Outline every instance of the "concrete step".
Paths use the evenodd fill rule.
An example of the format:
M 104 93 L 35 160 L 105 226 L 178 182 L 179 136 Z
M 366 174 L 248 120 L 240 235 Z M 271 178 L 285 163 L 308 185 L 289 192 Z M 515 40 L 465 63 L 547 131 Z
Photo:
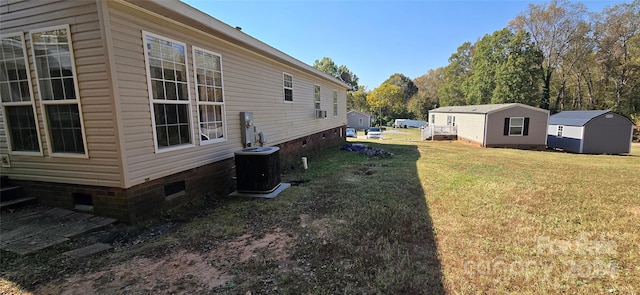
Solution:
M 32 204 L 37 202 L 37 198 L 33 197 L 24 197 L 20 198 L 17 198 L 5 201 L 1 201 L 0 204 L 0 209 L 10 208 L 11 207 L 18 207 L 20 206 Z
M 13 200 L 18 199 L 22 197 L 22 188 L 18 186 L 4 186 L 0 188 L 0 202 L 10 201 Z

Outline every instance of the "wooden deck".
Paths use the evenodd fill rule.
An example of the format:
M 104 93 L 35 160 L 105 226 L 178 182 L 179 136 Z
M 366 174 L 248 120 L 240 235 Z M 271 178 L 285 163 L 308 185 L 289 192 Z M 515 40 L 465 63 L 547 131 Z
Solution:
M 0 216 L 0 249 L 17 253 L 22 255 L 34 252 L 56 244 L 64 242 L 75 236 L 92 231 L 113 223 L 117 221 L 116 219 L 95 216 L 90 214 L 76 212 L 69 210 L 59 208 L 41 207 L 22 209 L 18 211 L 9 213 L 2 213 Z

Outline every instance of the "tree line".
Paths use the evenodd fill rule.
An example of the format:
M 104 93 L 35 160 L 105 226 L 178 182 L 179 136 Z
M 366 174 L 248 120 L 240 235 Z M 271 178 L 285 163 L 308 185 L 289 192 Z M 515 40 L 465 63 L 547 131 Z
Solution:
M 428 110 L 442 106 L 516 102 L 547 109 L 553 113 L 565 110 L 608 109 L 629 117 L 638 124 L 640 120 L 640 0 L 606 7 L 601 12 L 589 13 L 583 3 L 555 0 L 545 4 L 531 4 L 504 28 L 482 37 L 474 43 L 466 42 L 460 45 L 450 57 L 447 66 L 429 70 L 425 75 L 412 79 L 397 72 L 372 91 L 358 84 L 357 79 L 351 79 L 352 90 L 348 94 L 348 108 L 376 113 L 384 122 L 400 117 L 426 119 Z M 314 67 L 336 77 L 343 71 L 355 77 L 346 66 L 336 67 L 329 57 L 315 63 Z M 336 71 L 332 73 L 326 70 L 325 64 L 332 64 Z

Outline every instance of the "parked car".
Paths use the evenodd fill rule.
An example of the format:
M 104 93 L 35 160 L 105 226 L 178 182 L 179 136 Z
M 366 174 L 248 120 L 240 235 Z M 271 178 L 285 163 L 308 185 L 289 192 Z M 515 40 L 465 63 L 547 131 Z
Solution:
M 346 128 L 346 137 L 352 137 L 357 138 L 357 130 L 354 128 Z
M 381 128 L 377 127 L 372 127 L 368 129 L 367 136 L 368 139 L 373 138 L 382 138 L 382 132 Z

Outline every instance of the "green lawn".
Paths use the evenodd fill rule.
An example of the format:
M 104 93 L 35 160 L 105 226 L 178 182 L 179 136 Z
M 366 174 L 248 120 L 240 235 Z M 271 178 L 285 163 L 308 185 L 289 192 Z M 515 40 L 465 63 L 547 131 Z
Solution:
M 419 141 L 419 129 L 399 129 L 386 135 L 384 140 L 348 139 L 393 153 L 391 158 L 368 158 L 356 152 L 341 151 L 338 147 L 308 156 L 309 170 L 297 169 L 283 175 L 283 180 L 295 184 L 274 199 L 213 198 L 192 206 L 205 209 L 186 212 L 168 212 L 164 219 L 173 224 L 172 230 L 151 237 L 147 234 L 163 224 L 159 222 L 143 232 L 144 239 L 115 239 L 116 251 L 77 261 L 59 258 L 56 247 L 33 257 L 19 257 L 2 251 L 1 290 L 33 290 L 44 285 L 64 285 L 70 275 L 91 278 L 106 286 L 124 284 L 135 290 L 145 289 L 153 293 L 191 293 L 262 294 L 266 293 L 299 294 L 373 293 L 382 294 L 483 294 L 487 293 L 544 294 L 631 294 L 640 292 L 640 182 L 640 147 L 635 146 L 631 156 L 581 155 L 567 153 L 478 148 L 456 142 Z M 204 258 L 204 272 L 222 271 L 226 276 L 223 285 L 209 286 L 196 275 L 153 285 L 148 284 L 149 278 L 132 275 L 124 282 L 118 275 L 96 280 L 97 274 L 111 272 L 140 257 L 160 261 L 178 253 Z M 139 232 L 116 227 L 115 232 L 125 235 Z M 54 274 L 44 279 L 39 277 L 38 270 Z

